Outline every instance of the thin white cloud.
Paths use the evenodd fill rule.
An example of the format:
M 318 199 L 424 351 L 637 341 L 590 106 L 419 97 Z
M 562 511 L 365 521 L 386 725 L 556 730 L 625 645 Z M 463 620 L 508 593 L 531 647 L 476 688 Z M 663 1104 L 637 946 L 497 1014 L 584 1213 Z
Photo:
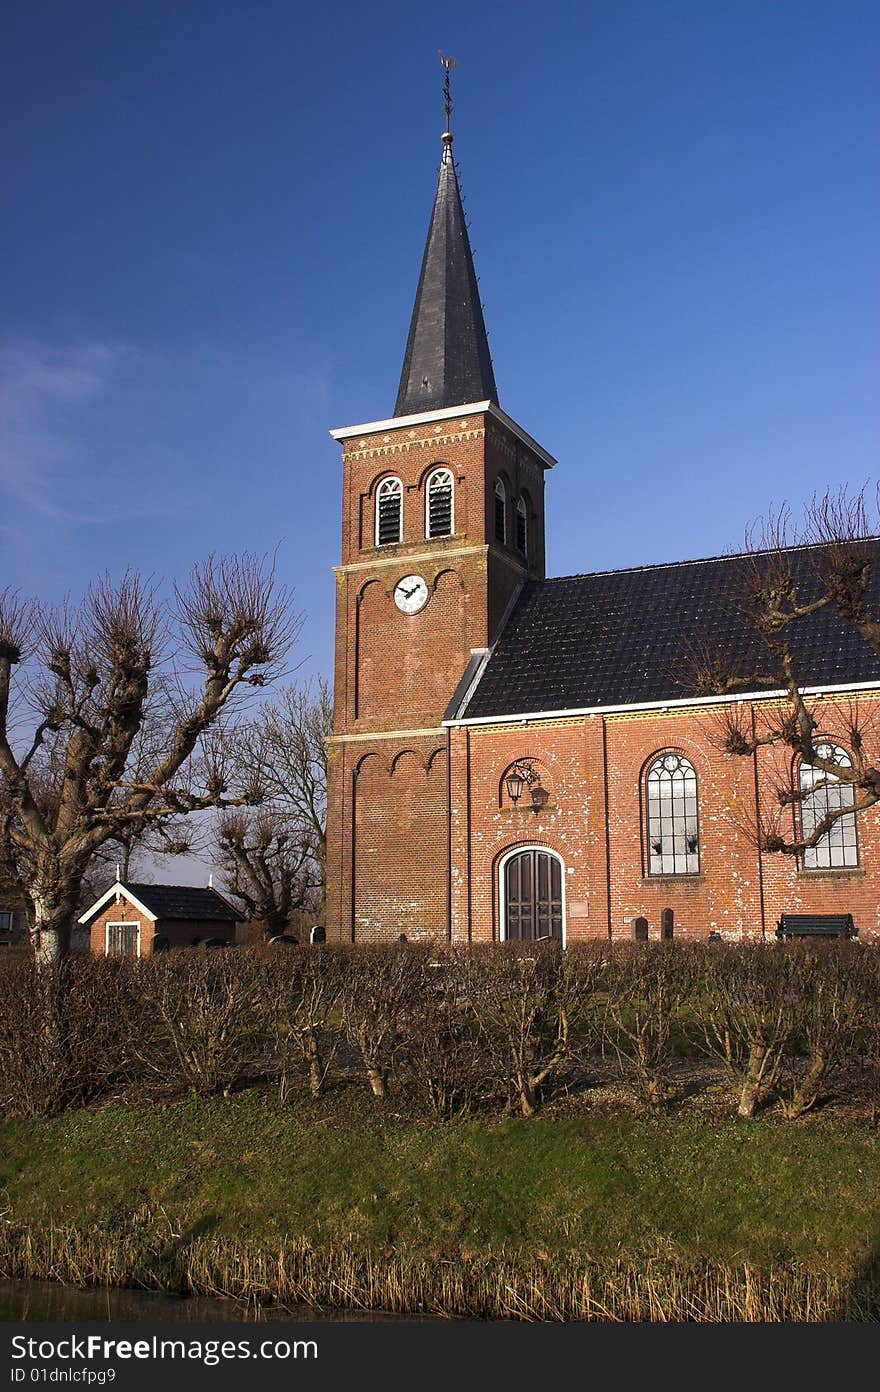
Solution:
M 102 523 L 144 515 L 153 510 L 135 495 L 122 506 L 102 496 L 90 471 L 85 439 L 95 408 L 104 409 L 111 400 L 121 368 L 136 356 L 136 350 L 123 344 L 91 341 L 63 345 L 8 340 L 0 343 L 0 498 L 17 505 L 21 512 L 68 525 Z

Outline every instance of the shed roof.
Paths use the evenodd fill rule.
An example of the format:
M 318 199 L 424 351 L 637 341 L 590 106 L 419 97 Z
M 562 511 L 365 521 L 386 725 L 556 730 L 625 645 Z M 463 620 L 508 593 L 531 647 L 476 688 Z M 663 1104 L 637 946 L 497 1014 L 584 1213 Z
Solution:
M 109 902 L 116 891 L 144 910 L 155 920 L 171 919 L 244 922 L 244 915 L 239 912 L 214 888 L 133 882 L 113 882 L 79 919 L 79 923 L 86 923 Z

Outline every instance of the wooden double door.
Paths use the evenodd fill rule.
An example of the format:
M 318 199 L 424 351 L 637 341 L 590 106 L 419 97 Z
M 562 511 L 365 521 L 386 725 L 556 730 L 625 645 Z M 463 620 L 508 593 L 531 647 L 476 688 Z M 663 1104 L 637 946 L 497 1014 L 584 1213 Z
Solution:
M 537 849 L 522 851 L 508 859 L 504 867 L 504 936 L 507 941 L 530 941 L 548 938 L 563 940 L 562 864 L 556 855 Z

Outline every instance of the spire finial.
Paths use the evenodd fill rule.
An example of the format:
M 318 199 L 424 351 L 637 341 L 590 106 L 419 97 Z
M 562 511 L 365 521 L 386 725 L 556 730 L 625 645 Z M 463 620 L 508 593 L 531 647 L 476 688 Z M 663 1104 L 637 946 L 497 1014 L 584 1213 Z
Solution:
M 451 120 L 452 106 L 450 70 L 458 65 L 455 57 L 445 55 L 441 50 L 439 56 L 444 69 L 444 95 L 445 129 L 441 138 L 444 144 L 444 158 L 450 149 L 453 138 L 451 130 Z

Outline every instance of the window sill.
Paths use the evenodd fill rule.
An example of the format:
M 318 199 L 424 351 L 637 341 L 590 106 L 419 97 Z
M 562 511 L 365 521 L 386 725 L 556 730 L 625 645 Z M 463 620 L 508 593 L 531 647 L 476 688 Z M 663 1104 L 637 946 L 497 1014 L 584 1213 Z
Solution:
M 464 542 L 467 534 L 461 533 L 454 533 L 442 536 L 427 538 L 405 539 L 399 542 L 388 542 L 360 548 L 361 553 L 369 555 L 404 553 L 422 549 L 427 545 L 436 545 L 443 542 Z
M 687 872 L 683 873 L 651 874 L 643 875 L 641 881 L 642 885 L 673 884 L 685 883 L 698 884 L 705 880 L 705 872 Z
M 806 869 L 799 866 L 796 877 L 800 880 L 862 878 L 866 876 L 866 870 L 861 867 L 848 867 L 828 868 Z

